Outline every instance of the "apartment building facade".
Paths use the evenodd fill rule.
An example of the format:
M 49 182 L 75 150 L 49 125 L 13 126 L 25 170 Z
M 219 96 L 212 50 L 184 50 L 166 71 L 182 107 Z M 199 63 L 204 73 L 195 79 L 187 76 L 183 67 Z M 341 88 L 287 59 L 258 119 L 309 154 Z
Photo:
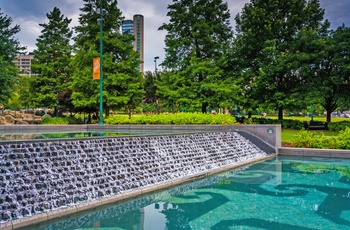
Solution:
M 31 62 L 34 57 L 34 53 L 32 52 L 27 53 L 29 54 L 22 55 L 18 55 L 14 61 L 13 59 L 13 62 L 18 68 L 20 72 L 20 75 L 30 76 L 34 75 L 31 72 Z

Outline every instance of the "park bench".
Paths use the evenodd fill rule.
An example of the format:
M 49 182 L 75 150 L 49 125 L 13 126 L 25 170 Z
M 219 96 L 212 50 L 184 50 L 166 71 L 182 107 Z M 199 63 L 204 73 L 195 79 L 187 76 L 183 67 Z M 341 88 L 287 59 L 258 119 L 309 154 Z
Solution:
M 308 125 L 307 129 L 310 130 L 327 130 L 328 128 L 327 123 L 325 122 L 314 121 L 310 121 L 308 124 Z

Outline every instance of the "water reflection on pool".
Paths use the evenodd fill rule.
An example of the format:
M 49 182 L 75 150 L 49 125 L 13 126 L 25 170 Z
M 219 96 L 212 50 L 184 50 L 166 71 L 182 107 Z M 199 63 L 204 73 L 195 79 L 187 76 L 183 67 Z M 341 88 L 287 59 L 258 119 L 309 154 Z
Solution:
M 170 189 L 164 190 L 126 202 L 120 203 L 74 215 L 60 220 L 25 229 L 39 229 L 43 230 L 56 229 L 64 230 L 79 229 L 142 229 L 148 230 L 167 229 L 194 229 L 286 229 L 350 229 L 350 160 L 340 159 L 318 158 L 276 157 L 276 158 L 242 168 L 223 173 Z
M 41 140 L 45 139 L 66 138 L 76 138 L 89 137 L 110 136 L 121 136 L 132 135 L 129 133 L 130 134 L 124 133 L 104 132 L 58 132 L 54 133 L 14 133 L 0 134 L 0 140 L 24 140 L 41 139 Z

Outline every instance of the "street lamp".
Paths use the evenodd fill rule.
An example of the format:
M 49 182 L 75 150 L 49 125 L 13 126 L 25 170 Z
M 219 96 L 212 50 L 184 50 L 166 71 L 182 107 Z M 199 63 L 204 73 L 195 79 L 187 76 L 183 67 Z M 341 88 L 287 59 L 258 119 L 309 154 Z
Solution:
M 155 74 L 157 74 L 157 59 L 159 59 L 159 56 L 155 56 L 157 57 L 154 57 L 155 67 Z
M 102 0 L 100 0 L 100 18 L 99 22 L 100 26 L 100 77 L 99 81 L 100 85 L 100 89 L 99 91 L 100 95 L 99 114 L 100 112 L 99 121 L 98 125 L 103 125 L 103 89 L 103 71 L 102 66 L 103 61 L 102 48 L 102 26 L 103 22 L 102 11 Z

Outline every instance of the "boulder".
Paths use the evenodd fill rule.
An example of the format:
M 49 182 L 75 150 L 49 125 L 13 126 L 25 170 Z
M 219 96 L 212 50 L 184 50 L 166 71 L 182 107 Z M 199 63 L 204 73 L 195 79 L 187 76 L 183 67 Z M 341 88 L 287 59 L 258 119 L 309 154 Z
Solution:
M 5 124 L 15 124 L 15 118 L 13 116 L 9 115 L 5 115 L 4 117 L 5 121 Z
M 25 125 L 30 124 L 26 121 L 22 120 L 18 120 L 17 119 L 16 124 L 27 124 Z

